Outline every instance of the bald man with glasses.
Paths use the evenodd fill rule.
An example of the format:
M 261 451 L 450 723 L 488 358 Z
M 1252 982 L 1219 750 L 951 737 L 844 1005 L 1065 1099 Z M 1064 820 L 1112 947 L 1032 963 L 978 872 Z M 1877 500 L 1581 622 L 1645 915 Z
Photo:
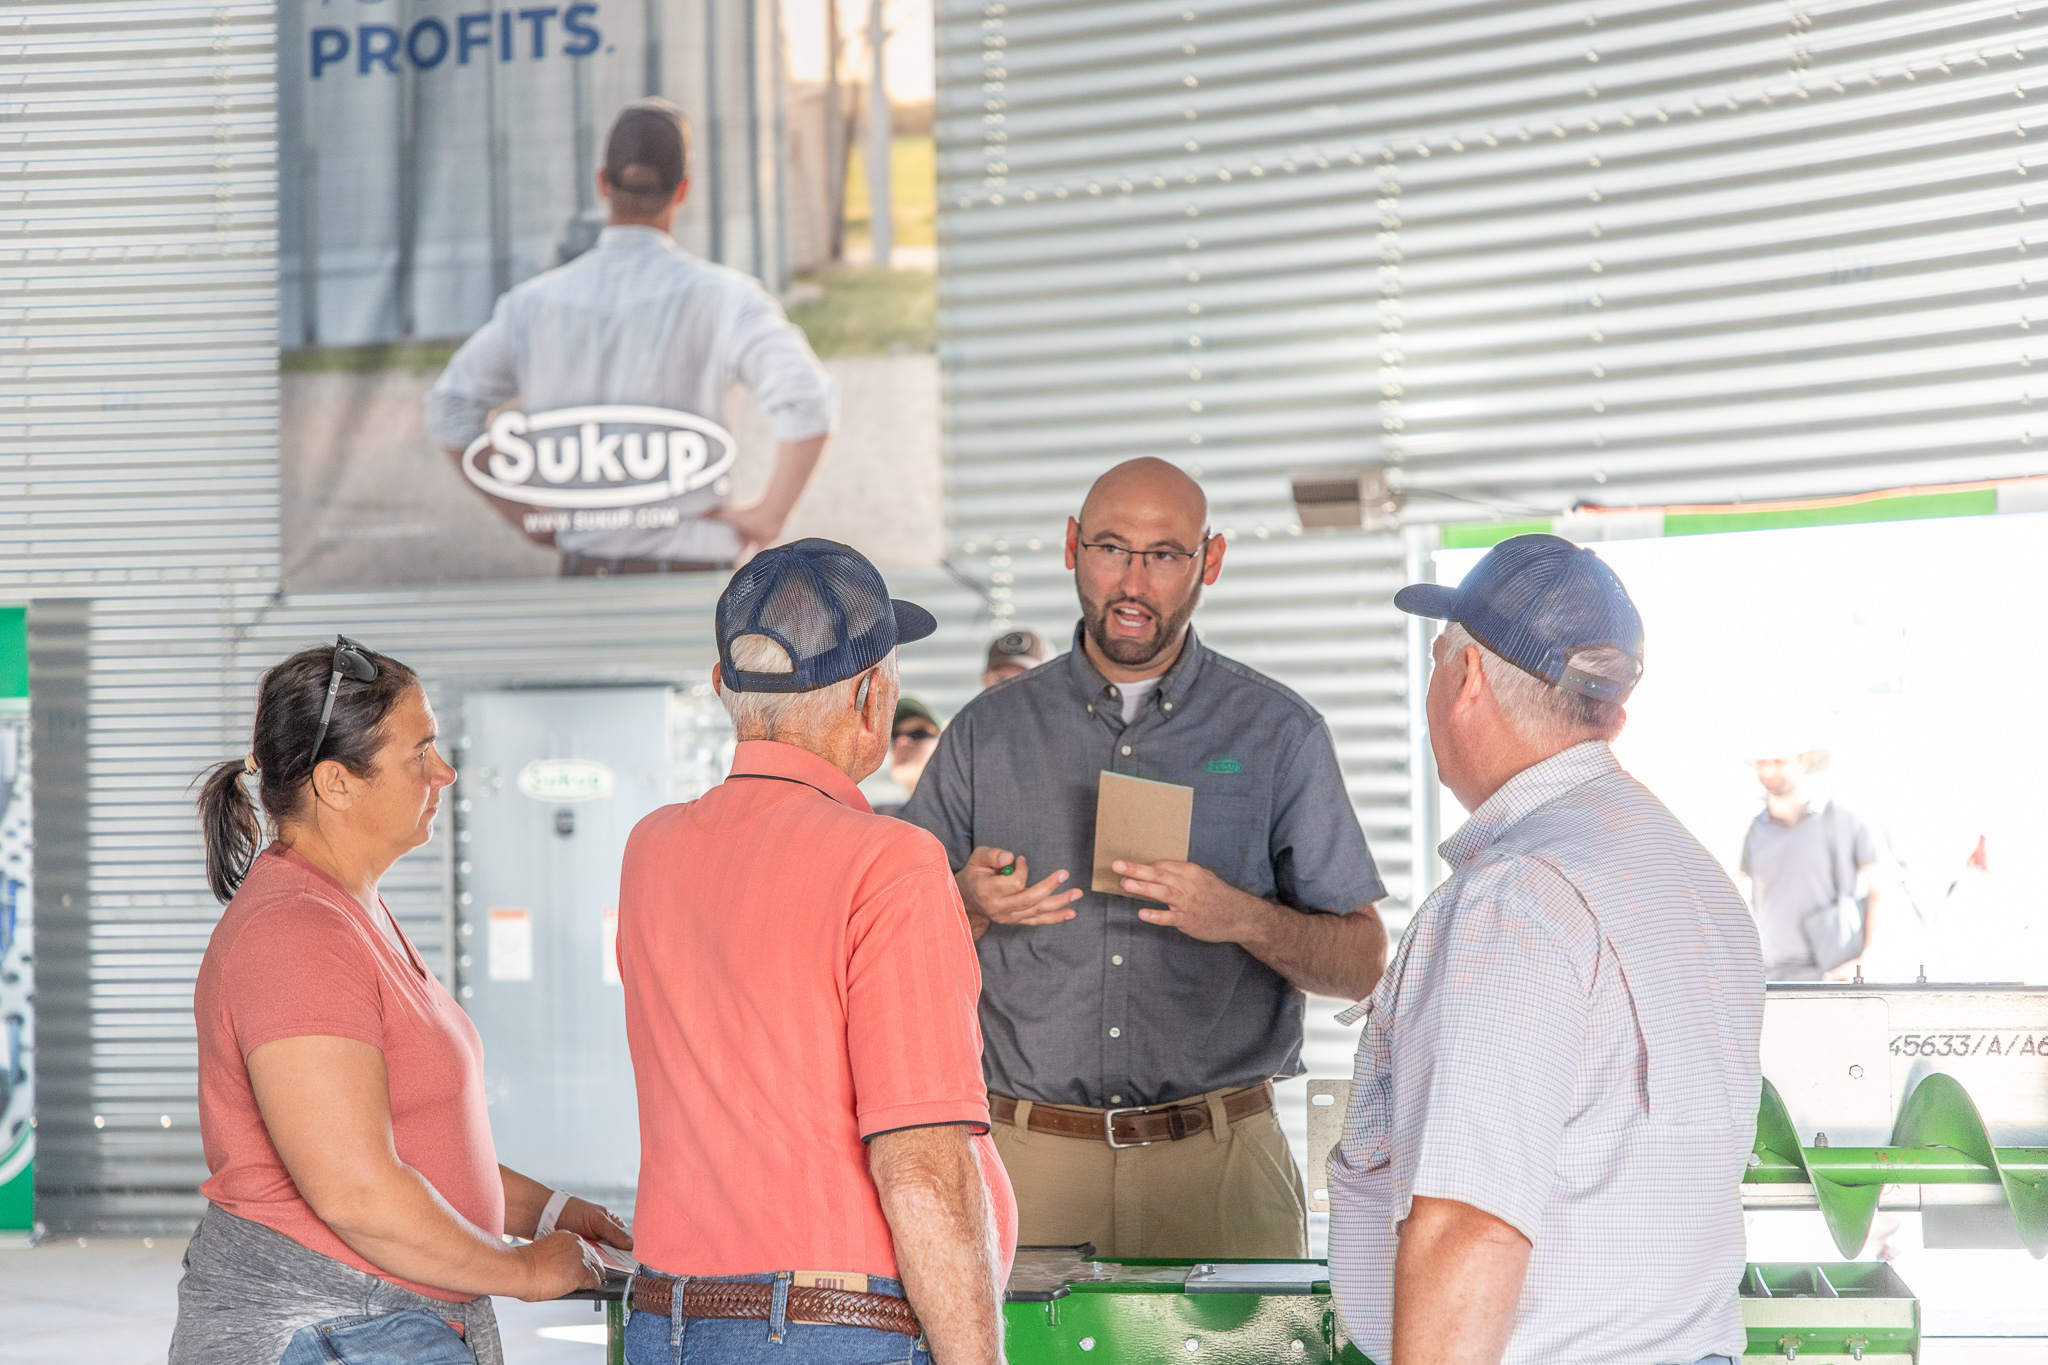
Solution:
M 1305 992 L 1356 1001 L 1375 987 L 1388 942 L 1373 905 L 1385 895 L 1320 715 L 1288 688 L 1204 646 L 1189 624 L 1204 587 L 1220 576 L 1227 545 L 1209 529 L 1207 502 L 1196 482 L 1164 460 L 1138 459 L 1114 467 L 1094 485 L 1065 537 L 1082 613 L 1071 651 L 1050 664 L 990 687 L 954 718 L 901 817 L 930 829 L 947 848 L 981 957 L 981 1023 L 995 1139 L 1016 1189 L 1024 1244 L 1090 1244 L 1109 1256 L 1305 1257 L 1304 1191 L 1275 1114 L 1273 1082 L 1300 1075 Z M 1117 865 L 1121 894 L 1090 890 L 1099 774 L 1104 770 L 1194 787 L 1188 861 Z

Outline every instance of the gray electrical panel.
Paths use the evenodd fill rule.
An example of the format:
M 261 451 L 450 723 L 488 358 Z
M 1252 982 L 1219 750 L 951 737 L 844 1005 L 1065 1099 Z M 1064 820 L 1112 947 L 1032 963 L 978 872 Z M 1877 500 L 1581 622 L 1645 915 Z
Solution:
M 627 838 L 637 820 L 671 799 L 673 694 L 668 686 L 475 692 L 463 700 L 456 867 L 460 994 L 484 1041 L 485 1077 L 498 1156 L 504 1164 L 545 1183 L 598 1199 L 624 1213 L 637 1181 L 639 1146 L 635 1096 L 614 947 L 620 866 Z

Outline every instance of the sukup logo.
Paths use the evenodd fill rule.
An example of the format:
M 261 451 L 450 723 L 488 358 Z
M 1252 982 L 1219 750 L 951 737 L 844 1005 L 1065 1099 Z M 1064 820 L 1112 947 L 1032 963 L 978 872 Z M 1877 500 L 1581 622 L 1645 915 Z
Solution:
M 460 466 L 471 483 L 490 495 L 536 507 L 570 509 L 621 509 L 666 501 L 721 481 L 735 463 L 735 438 L 720 425 L 693 414 L 649 406 L 599 405 L 561 409 L 530 415 L 505 411 L 465 450 Z

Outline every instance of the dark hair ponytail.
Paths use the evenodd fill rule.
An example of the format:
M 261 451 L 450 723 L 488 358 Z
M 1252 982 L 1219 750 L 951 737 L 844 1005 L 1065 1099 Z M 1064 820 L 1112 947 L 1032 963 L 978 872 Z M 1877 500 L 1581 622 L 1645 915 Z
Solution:
M 315 765 L 312 750 L 334 662 L 334 646 L 324 645 L 300 651 L 266 671 L 260 684 L 250 757 L 221 763 L 203 774 L 197 803 L 204 839 L 207 883 L 222 903 L 232 898 L 260 849 L 265 815 L 273 828 L 299 815 Z M 374 651 L 358 651 L 376 667 L 376 678 L 365 683 L 343 673 L 318 761 L 337 761 L 357 777 L 374 777 L 383 724 L 395 706 L 419 685 L 417 675 L 404 664 Z M 253 760 L 262 812 L 242 782 Z

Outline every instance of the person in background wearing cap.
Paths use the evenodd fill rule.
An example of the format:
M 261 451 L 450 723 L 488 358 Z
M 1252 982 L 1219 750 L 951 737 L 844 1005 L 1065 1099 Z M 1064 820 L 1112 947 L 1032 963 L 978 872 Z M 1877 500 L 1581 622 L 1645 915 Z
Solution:
M 596 185 L 608 208 L 608 222 L 593 249 L 567 264 L 523 282 L 499 299 L 491 320 L 462 345 L 425 399 L 425 430 L 457 460 L 495 409 L 517 394 L 529 413 L 600 404 L 650 405 L 719 420 L 729 386 L 743 382 L 772 425 L 779 443 L 776 464 L 759 502 L 730 507 L 724 481 L 651 506 L 677 508 L 683 517 L 677 525 L 553 530 L 535 536 L 561 551 L 564 575 L 724 568 L 776 540 L 821 457 L 836 414 L 836 388 L 803 337 L 756 279 L 685 253 L 671 237 L 675 216 L 688 191 L 688 131 L 680 112 L 666 100 L 646 99 L 627 106 L 612 127 Z M 504 504 L 500 510 L 521 529 L 526 508 Z
M 1399 609 L 1448 622 L 1435 641 L 1426 718 L 1440 778 L 1472 816 L 1439 850 L 1453 873 L 1423 904 L 1379 987 L 1352 1014 L 1365 1014 L 1344 1138 L 1331 1156 L 1330 1276 L 1351 1336 L 1368 1357 L 1401 1365 L 1733 1363 L 1747 1343 L 1736 1296 L 1745 1256 L 1739 1184 L 1752 1148 L 1760 1094 L 1761 962 L 1755 927 L 1726 873 L 1658 799 L 1619 766 L 1610 748 L 1641 670 L 1643 626 L 1621 582 L 1595 554 L 1551 535 L 1504 540 L 1456 588 L 1413 584 L 1394 598 Z
M 983 969 L 982 1017 L 996 1140 L 1017 1189 L 1026 1243 L 1094 1245 L 1105 1256 L 1305 1257 L 1304 1190 L 1275 1112 L 1272 1080 L 1301 1074 L 1305 991 L 1355 1000 L 1373 988 L 1385 959 L 1386 933 L 1372 906 L 1385 895 L 1321 716 L 1288 688 L 1205 647 L 1189 624 L 1204 585 L 1217 581 L 1225 556 L 1199 485 L 1168 462 L 1139 458 L 1100 477 L 1066 530 L 1066 565 L 1075 572 L 1082 620 L 1064 657 L 983 691 L 954 718 L 903 817 L 937 833 L 957 873 Z M 1091 891 L 1098 774 L 1105 770 L 1194 787 L 1187 862 L 1115 863 L 1121 893 Z
M 942 733 L 943 725 L 934 712 L 921 701 L 905 696 L 897 702 L 887 762 L 890 778 L 905 790 L 906 799 L 913 793 Z M 898 815 L 905 802 L 896 802 L 875 806 L 876 814 Z
M 1041 636 L 1029 629 L 1006 632 L 991 643 L 980 685 L 984 690 L 996 684 L 1034 669 L 1054 658 L 1056 653 Z
M 883 762 L 898 694 L 897 646 L 929 636 L 937 624 L 921 607 L 891 600 L 879 572 L 853 549 L 811 538 L 759 554 L 734 576 L 718 602 L 716 685 L 740 740 L 729 777 L 698 800 L 653 812 L 630 835 L 620 883 L 618 950 L 643 1143 L 626 1353 L 630 1365 L 690 1365 L 772 1356 L 790 1365 L 872 1361 L 989 1365 L 1002 1359 L 1000 1298 L 1016 1243 L 1014 1199 L 990 1140 L 975 1009 L 980 973 L 945 853 L 925 830 L 871 813 L 856 784 Z
M 1871 873 L 1879 859 L 1877 843 L 1866 823 L 1835 801 L 1808 797 L 1805 778 L 1827 765 L 1826 749 L 1809 749 L 1789 755 L 1754 759 L 1755 769 L 1767 799 L 1745 833 L 1739 868 L 1748 885 L 1763 947 L 1766 979 L 1776 981 L 1851 980 L 1859 974 L 1870 947 L 1879 894 Z M 1854 900 L 1861 920 L 1848 960 L 1832 961 L 1842 947 L 1829 942 L 1835 930 L 1816 926 L 1820 948 L 1809 933 L 1809 916 L 1833 914 L 1843 897 Z M 1816 951 L 1829 954 L 1825 967 Z

